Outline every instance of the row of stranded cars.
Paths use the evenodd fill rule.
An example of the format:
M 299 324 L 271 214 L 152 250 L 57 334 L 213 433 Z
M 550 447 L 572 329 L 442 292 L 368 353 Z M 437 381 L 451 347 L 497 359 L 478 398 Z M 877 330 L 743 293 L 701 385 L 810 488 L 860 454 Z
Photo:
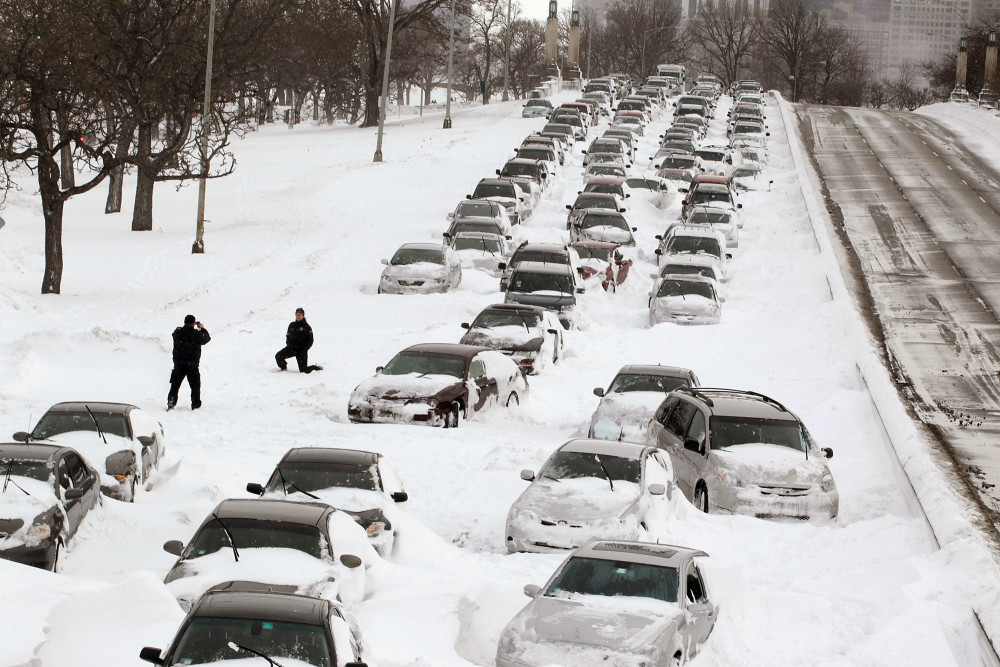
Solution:
M 719 613 L 698 561 L 707 555 L 700 550 L 653 543 L 669 516 L 683 515 L 686 502 L 703 512 L 815 521 L 835 520 L 840 498 L 826 462 L 833 451 L 817 447 L 801 419 L 776 400 L 750 391 L 704 388 L 693 370 L 659 365 L 625 365 L 607 386 L 593 391 L 601 399 L 583 437 L 561 444 L 538 470 L 522 470 L 527 487 L 509 509 L 503 538 L 508 552 L 571 553 L 543 586 L 525 586 L 531 601 L 499 634 L 496 665 L 677 665 L 695 655 L 712 630 Z M 188 613 L 170 647 L 142 649 L 141 659 L 160 665 L 213 663 L 254 657 L 280 665 L 363 666 L 366 648 L 351 609 L 365 594 L 365 572 L 378 559 L 391 557 L 400 522 L 395 507 L 409 499 L 399 475 L 378 453 L 334 448 L 292 448 L 278 462 L 267 482 L 248 482 L 248 499 L 226 499 L 213 509 L 186 543 L 171 540 L 163 548 L 178 558 L 164 581 Z M 559 244 L 522 244 L 512 256 L 481 248 L 470 268 L 498 274 L 508 301 L 488 307 L 470 324 L 460 343 L 423 344 L 404 349 L 352 392 L 347 414 L 353 422 L 402 422 L 450 427 L 495 404 L 515 405 L 527 394 L 527 375 L 559 359 L 573 310 L 558 302 L 526 303 L 511 288 L 523 267 L 538 270 L 565 263 L 571 281 L 582 275 L 586 255 Z M 54 406 L 30 433 L 14 434 L 17 442 L 0 446 L 0 465 L 4 467 L 0 556 L 56 569 L 60 551 L 101 493 L 130 502 L 148 482 L 164 451 L 163 426 L 133 405 L 73 402 Z M 501 179 L 485 179 L 451 214 L 446 244 L 432 247 L 454 254 L 465 222 L 491 221 L 500 233 L 479 231 L 479 240 L 505 241 L 516 215 L 536 204 L 546 186 L 501 174 Z M 627 243 L 605 243 L 608 273 L 597 268 L 591 276 L 608 291 L 620 282 Z M 623 76 L 589 82 L 609 104 L 629 101 L 630 81 Z M 513 201 L 479 192 L 480 185 L 514 185 L 519 189 Z M 673 186 L 657 164 L 649 196 Z M 561 148 L 555 161 L 568 164 L 574 159 L 573 143 L 554 138 Z M 606 163 L 586 152 L 587 170 Z

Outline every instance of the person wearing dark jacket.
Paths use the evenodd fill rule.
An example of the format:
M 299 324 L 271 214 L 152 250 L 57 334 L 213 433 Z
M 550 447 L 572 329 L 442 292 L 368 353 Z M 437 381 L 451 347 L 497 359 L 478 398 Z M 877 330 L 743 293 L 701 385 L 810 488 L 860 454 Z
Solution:
M 201 347 L 211 340 L 209 333 L 193 315 L 187 315 L 184 320 L 184 326 L 176 328 L 173 333 L 173 361 L 174 365 L 170 378 L 170 388 L 167 400 L 167 410 L 173 409 L 177 402 L 180 385 L 187 378 L 191 392 L 191 405 L 193 410 L 201 407 L 200 390 L 200 377 L 199 364 L 201 356 Z
M 289 324 L 286 334 L 286 346 L 275 355 L 276 363 L 281 371 L 287 370 L 287 359 L 294 356 L 297 363 L 299 372 L 306 373 L 322 370 L 321 366 L 308 364 L 308 351 L 314 343 L 313 332 L 305 317 L 303 308 L 297 308 L 295 312 L 295 320 Z

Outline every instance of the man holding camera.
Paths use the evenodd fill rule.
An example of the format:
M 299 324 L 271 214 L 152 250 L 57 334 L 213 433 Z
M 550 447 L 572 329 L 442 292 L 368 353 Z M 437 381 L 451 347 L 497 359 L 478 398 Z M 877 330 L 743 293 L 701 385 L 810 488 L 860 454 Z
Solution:
M 306 373 L 322 370 L 322 366 L 308 364 L 308 351 L 314 343 L 313 331 L 305 318 L 304 309 L 300 307 L 295 310 L 295 320 L 289 324 L 286 334 L 286 346 L 275 354 L 275 360 L 281 372 L 287 370 L 287 358 L 295 357 L 299 372 Z
M 174 365 L 170 378 L 170 390 L 168 394 L 167 405 L 168 410 L 173 409 L 177 402 L 179 388 L 186 377 L 191 391 L 191 402 L 192 410 L 200 408 L 202 404 L 200 397 L 200 376 L 199 365 L 201 354 L 201 347 L 211 340 L 209 333 L 195 317 L 189 314 L 184 318 L 184 326 L 178 327 L 173 331 L 173 359 Z

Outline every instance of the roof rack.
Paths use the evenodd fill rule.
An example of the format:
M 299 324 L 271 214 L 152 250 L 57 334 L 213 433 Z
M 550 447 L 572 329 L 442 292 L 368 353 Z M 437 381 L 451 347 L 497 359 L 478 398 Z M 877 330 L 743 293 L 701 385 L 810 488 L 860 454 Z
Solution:
M 673 391 L 683 391 L 699 398 L 706 402 L 709 407 L 714 406 L 710 399 L 703 394 L 707 393 L 728 393 L 755 397 L 766 403 L 770 403 L 784 412 L 790 412 L 785 406 L 776 400 L 770 397 L 755 391 L 726 388 L 690 387 L 681 387 Z

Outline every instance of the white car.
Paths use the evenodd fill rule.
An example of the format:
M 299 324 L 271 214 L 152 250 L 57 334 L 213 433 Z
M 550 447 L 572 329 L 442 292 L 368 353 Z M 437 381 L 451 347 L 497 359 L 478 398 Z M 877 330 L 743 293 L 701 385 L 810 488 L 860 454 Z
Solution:
M 377 293 L 394 294 L 423 294 L 447 292 L 455 288 L 460 284 L 462 276 L 461 262 L 458 255 L 451 247 L 444 245 L 421 243 L 409 243 L 400 247 L 391 259 L 383 259 L 382 264 L 386 266 L 382 273 Z
M 723 296 L 721 285 L 723 281 L 721 271 L 718 264 L 713 257 L 708 257 L 693 255 L 675 255 L 670 257 L 669 261 L 659 267 L 658 273 L 650 274 L 654 281 L 653 286 L 649 293 L 651 306 L 653 296 L 657 293 L 660 281 L 667 275 L 700 275 L 715 282 L 716 292 Z
M 719 207 L 707 205 L 696 205 L 688 210 L 686 218 L 682 224 L 689 227 L 699 227 L 718 231 L 724 236 L 727 248 L 739 248 L 740 229 L 744 226 L 738 211 L 728 207 Z
M 651 296 L 649 320 L 651 326 L 666 322 L 682 325 L 701 325 L 718 324 L 721 318 L 721 307 L 722 299 L 718 293 L 715 281 L 698 275 L 665 275 L 659 280 L 656 293 Z
M 479 232 L 459 232 L 451 241 L 451 246 L 459 257 L 463 269 L 477 269 L 498 276 L 502 273 L 498 264 L 505 262 L 510 252 L 507 240 L 505 237 L 494 234 Z
M 666 394 L 681 386 L 699 386 L 700 382 L 691 369 L 658 365 L 626 365 L 619 370 L 606 390 L 602 387 L 594 388 L 593 393 L 601 399 L 591 418 L 588 433 L 589 438 L 643 442 L 649 420 L 662 402 Z
M 572 223 L 571 234 L 571 243 L 582 241 L 593 241 L 617 244 L 621 246 L 634 246 L 636 242 L 632 232 L 638 231 L 636 227 L 631 227 L 621 212 L 601 209 L 590 209 L 585 211 Z
M 532 483 L 511 505 L 506 522 L 506 547 L 509 552 L 554 552 L 579 547 L 594 539 L 645 539 L 650 532 L 661 526 L 673 512 L 672 501 L 677 498 L 669 456 L 653 447 L 634 443 L 607 440 L 575 439 L 560 446 L 535 474 L 532 470 L 522 470 L 521 478 Z
M 678 226 L 670 229 L 665 236 L 657 235 L 660 244 L 655 253 L 658 257 L 658 266 L 674 261 L 677 256 L 694 256 L 713 262 L 718 266 L 720 274 L 725 277 L 731 255 L 726 252 L 726 239 L 720 232 L 710 229 L 691 227 Z
M 467 218 L 480 219 L 494 219 L 505 233 L 510 233 L 510 220 L 504 207 L 499 202 L 483 199 L 467 199 L 461 201 L 452 212 L 447 214 L 447 219 L 451 222 Z

